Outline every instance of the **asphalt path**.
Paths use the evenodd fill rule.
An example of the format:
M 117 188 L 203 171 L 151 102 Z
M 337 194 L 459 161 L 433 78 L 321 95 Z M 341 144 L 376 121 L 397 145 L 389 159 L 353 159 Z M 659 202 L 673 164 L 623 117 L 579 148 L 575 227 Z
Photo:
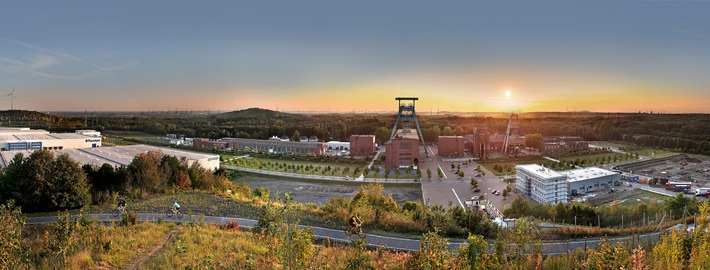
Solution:
M 370 247 L 381 247 L 389 249 L 404 251 L 415 251 L 419 249 L 420 245 L 419 240 L 384 236 L 371 234 L 367 234 L 366 239 Z M 587 240 L 579 240 L 548 242 L 541 243 L 543 254 L 547 255 L 556 254 L 564 254 L 569 253 L 576 249 L 586 249 L 597 245 L 602 240 L 598 239 L 591 239 Z M 137 220 L 142 221 L 157 222 L 160 217 L 165 222 L 169 222 L 186 223 L 191 222 L 196 223 L 200 222 L 200 216 L 193 215 L 192 220 L 186 215 L 181 218 L 174 217 L 168 217 L 164 214 L 146 213 L 138 213 Z M 315 227 L 309 227 L 313 229 L 315 237 L 319 239 L 327 239 L 349 243 L 351 239 L 359 236 L 346 236 L 343 230 Z M 608 242 L 613 243 L 625 241 L 634 241 L 635 245 L 646 243 L 653 243 L 657 242 L 662 232 L 657 232 L 648 234 L 611 238 L 607 238 Z M 235 221 L 239 223 L 240 227 L 249 228 L 255 227 L 258 221 L 251 219 L 228 217 L 204 216 L 204 223 L 225 224 L 230 221 Z M 110 214 L 88 214 L 87 217 L 91 219 L 95 219 L 102 222 L 119 222 L 122 216 L 114 217 Z M 57 216 L 50 216 L 46 217 L 32 217 L 28 218 L 26 224 L 36 224 L 53 223 L 57 221 Z M 449 246 L 452 249 L 458 248 L 464 242 L 451 242 Z M 72 215 L 73 219 L 77 215 Z

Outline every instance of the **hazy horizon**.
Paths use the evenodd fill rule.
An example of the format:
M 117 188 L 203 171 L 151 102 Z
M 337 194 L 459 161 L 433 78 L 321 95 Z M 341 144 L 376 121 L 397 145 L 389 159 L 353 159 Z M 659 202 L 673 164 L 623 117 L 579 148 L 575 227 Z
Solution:
M 448 3 L 421 1 L 393 2 L 364 1 L 352 2 L 311 1 L 305 2 L 276 1 L 272 2 L 231 1 L 185 2 L 155 0 L 108 2 L 93 1 L 45 2 L 11 1 L 0 5 L 0 110 L 11 109 L 10 92 L 15 89 L 14 109 L 41 111 L 235 111 L 254 107 L 291 112 L 386 112 L 396 110 L 396 96 L 418 96 L 418 112 L 558 112 L 579 111 L 625 113 L 643 112 L 678 113 L 706 113 L 710 105 L 710 21 L 707 17 L 709 1 L 621 1 L 583 2 L 553 1 L 466 2 Z

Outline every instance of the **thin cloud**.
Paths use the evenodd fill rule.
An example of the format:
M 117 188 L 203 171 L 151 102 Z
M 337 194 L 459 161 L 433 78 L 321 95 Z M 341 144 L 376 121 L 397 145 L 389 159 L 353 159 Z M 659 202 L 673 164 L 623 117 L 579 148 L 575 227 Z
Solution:
M 64 59 L 69 59 L 91 66 L 99 69 L 106 72 L 113 73 L 114 70 L 85 60 L 77 56 L 70 54 L 62 52 L 52 50 L 33 44 L 16 40 L 4 38 L 0 38 L 1 39 L 6 41 L 12 43 L 34 50 L 43 52 L 57 56 Z
M 665 27 L 666 30 L 674 32 L 683 34 L 689 36 L 706 40 L 710 40 L 710 35 L 709 35 L 698 33 L 693 32 L 682 29 L 667 27 Z

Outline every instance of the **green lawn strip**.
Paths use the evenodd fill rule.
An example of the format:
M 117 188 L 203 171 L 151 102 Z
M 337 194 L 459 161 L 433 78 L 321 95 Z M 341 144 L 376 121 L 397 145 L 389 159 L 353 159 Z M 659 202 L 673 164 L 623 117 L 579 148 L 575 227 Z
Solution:
M 648 148 L 643 149 L 631 151 L 633 153 L 638 153 L 638 155 L 642 156 L 646 156 L 650 157 L 655 151 L 655 158 L 662 158 L 677 155 L 681 153 L 664 150 Z
M 649 204 L 655 201 L 661 200 L 661 201 L 668 197 L 663 195 L 658 194 L 646 191 L 642 191 L 642 193 L 621 199 L 620 201 L 624 201 L 619 203 L 620 206 L 633 206 L 637 204 L 642 203 Z M 641 201 L 637 201 L 638 198 Z
M 246 168 L 259 169 L 277 172 L 319 176 L 354 177 L 358 177 L 363 174 L 367 164 L 345 161 L 347 162 L 321 162 L 280 159 L 252 158 L 250 157 L 244 159 L 252 159 L 249 162 L 257 161 L 260 166 L 254 167 L 251 164 L 246 166 L 238 165 L 237 161 L 226 161 L 222 164 Z M 413 175 L 401 175 L 397 176 L 393 171 L 390 174 L 389 178 L 398 179 L 417 179 L 419 176 Z M 307 171 L 299 169 L 295 171 L 292 169 L 287 169 L 288 165 L 292 165 L 297 166 L 301 165 L 306 166 L 313 166 L 315 169 Z M 371 171 L 364 177 L 369 178 L 375 178 L 375 172 Z M 355 168 L 360 168 L 360 172 L 358 175 L 354 175 Z M 327 171 L 324 175 L 323 170 L 329 166 L 331 167 L 331 171 Z M 347 166 L 349 170 L 347 174 L 342 173 Z M 377 175 L 376 178 L 384 178 L 384 175 Z M 281 164 L 285 164 L 284 167 L 276 166 Z M 317 172 L 314 170 L 320 166 Z M 269 166 L 268 164 L 278 164 Z M 384 173 L 383 169 L 380 173 Z M 412 171 L 413 174 L 416 172 Z
M 587 160 L 587 162 L 580 166 L 594 166 L 606 164 L 613 163 L 613 158 L 614 156 L 618 157 L 617 162 L 631 160 L 631 158 L 625 159 L 626 155 L 617 153 L 605 153 L 601 154 L 594 154 L 560 158 L 557 160 L 563 161 L 569 163 L 573 162 L 578 159 L 581 161 L 583 160 Z M 599 159 L 599 163 L 596 163 L 597 158 Z M 606 159 L 606 162 L 602 162 L 603 159 Z

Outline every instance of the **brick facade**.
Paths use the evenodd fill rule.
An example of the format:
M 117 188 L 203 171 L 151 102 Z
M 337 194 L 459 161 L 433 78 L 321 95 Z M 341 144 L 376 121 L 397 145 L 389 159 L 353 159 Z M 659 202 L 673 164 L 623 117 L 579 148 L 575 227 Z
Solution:
M 464 156 L 464 138 L 461 136 L 438 136 L 438 152 L 439 156 L 446 157 L 460 157 Z
M 375 149 L 375 135 L 350 135 L 350 156 L 365 156 L 374 155 Z

